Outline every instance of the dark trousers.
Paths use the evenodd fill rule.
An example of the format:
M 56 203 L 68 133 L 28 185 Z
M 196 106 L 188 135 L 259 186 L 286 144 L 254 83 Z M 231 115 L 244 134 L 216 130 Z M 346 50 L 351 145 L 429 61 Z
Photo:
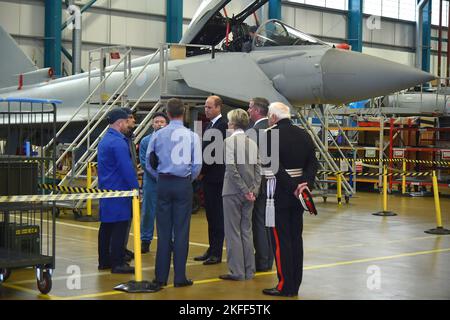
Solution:
M 101 223 L 98 236 L 98 243 L 99 265 L 102 266 L 106 266 L 111 265 L 112 268 L 123 265 L 124 263 L 124 243 L 126 236 L 128 236 L 127 229 L 128 231 L 129 220 L 126 221 L 110 223 Z
M 174 279 L 174 283 L 181 283 L 186 281 L 186 267 L 189 245 L 189 231 L 193 192 L 190 178 L 167 177 L 159 175 L 157 190 L 156 221 L 158 238 L 157 245 L 155 272 L 155 280 L 162 282 L 167 282 L 169 274 L 172 251 L 173 251 Z
M 288 294 L 298 294 L 299 289 L 302 281 L 303 267 L 303 242 L 302 238 L 303 224 L 303 209 L 299 200 L 292 197 L 275 200 L 275 226 L 272 230 L 272 239 L 274 246 L 275 259 L 277 268 L 277 273 L 279 281 L 277 289 L 283 293 Z
M 252 218 L 253 240 L 255 251 L 255 262 L 256 270 L 264 270 L 271 269 L 273 265 L 274 257 L 271 238 L 272 240 L 271 232 L 270 228 L 265 226 L 266 192 L 261 192 L 256 199 L 253 210 Z
M 208 225 L 209 246 L 208 255 L 217 257 L 221 260 L 222 256 L 224 237 L 224 226 L 223 203 L 222 195 L 223 181 L 218 183 L 204 182 L 203 184 L 204 192 L 205 208 Z
M 129 222 L 127 228 L 126 236 L 124 240 L 124 249 L 127 249 L 129 239 L 130 235 L 131 228 L 132 222 L 132 220 L 129 220 Z

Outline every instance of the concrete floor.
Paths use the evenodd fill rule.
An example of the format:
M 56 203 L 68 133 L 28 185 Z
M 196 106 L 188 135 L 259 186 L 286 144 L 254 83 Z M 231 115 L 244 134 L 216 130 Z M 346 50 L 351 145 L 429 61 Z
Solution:
M 319 214 L 316 218 L 305 214 L 304 225 L 304 279 L 297 298 L 302 300 L 317 299 L 450 299 L 450 235 L 440 236 L 425 234 L 425 230 L 435 227 L 434 203 L 432 198 L 413 198 L 389 196 L 389 209 L 399 214 L 395 217 L 378 217 L 370 214 L 380 210 L 381 197 L 374 193 L 359 193 L 346 205 L 339 206 L 330 198 L 326 204 L 316 199 Z M 98 223 L 87 223 L 75 222 L 68 214 L 57 220 L 57 266 L 53 280 L 53 289 L 48 297 L 39 295 L 33 270 L 15 270 L 9 280 L 0 286 L 0 299 L 173 299 L 274 299 L 260 293 L 263 288 L 275 286 L 276 272 L 258 273 L 253 281 L 233 282 L 219 280 L 218 275 L 228 272 L 226 262 L 218 265 L 206 266 L 192 260 L 194 256 L 202 254 L 207 247 L 207 226 L 204 211 L 192 216 L 188 265 L 188 276 L 195 281 L 194 287 L 174 288 L 170 285 L 158 293 L 146 294 L 129 294 L 113 290 L 114 285 L 134 279 L 128 275 L 112 275 L 108 272 L 97 272 L 97 237 Z M 143 255 L 144 280 L 154 279 L 155 241 L 149 254 Z M 81 289 L 69 290 L 71 270 L 67 267 L 77 265 L 81 271 Z M 450 229 L 450 199 L 443 198 L 441 202 L 444 226 Z

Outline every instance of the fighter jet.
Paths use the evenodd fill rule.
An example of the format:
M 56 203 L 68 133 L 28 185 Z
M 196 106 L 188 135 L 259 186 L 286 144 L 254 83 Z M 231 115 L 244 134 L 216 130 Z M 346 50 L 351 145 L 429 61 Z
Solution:
M 341 104 L 384 95 L 432 80 L 434 76 L 420 70 L 369 55 L 339 49 L 278 20 L 269 20 L 259 24 L 254 15 L 269 0 L 255 0 L 241 10 L 233 12 L 229 8 L 236 8 L 240 2 L 235 0 L 203 0 L 179 44 L 196 44 L 204 47 L 187 48 L 186 58 L 168 61 L 167 94 L 181 96 L 205 96 L 214 93 L 237 105 L 246 105 L 248 100 L 256 96 L 263 96 L 272 101 L 280 101 L 292 106 L 299 106 L 307 104 Z M 0 34 L 1 47 L 0 84 L 8 84 L 0 90 L 0 98 L 17 97 L 52 99 L 63 100 L 63 105 L 58 109 L 57 122 L 66 122 L 89 94 L 88 73 L 53 79 L 49 69 L 37 70 L 29 65 L 29 60 L 8 35 L 2 30 Z M 133 83 L 127 93 L 128 99 L 137 99 L 159 73 L 159 57 L 157 56 L 146 68 L 142 76 Z M 122 81 L 122 74 L 119 70 L 111 76 L 105 89 L 111 95 Z M 158 101 L 161 94 L 160 85 L 156 85 L 145 94 L 145 101 Z M 149 57 L 142 57 L 132 62 L 132 73 L 137 72 Z M 87 113 L 80 112 L 72 121 L 86 121 Z M 254 36 L 249 38 L 249 28 L 253 25 L 259 26 Z M 246 42 L 250 44 L 250 51 L 246 52 L 243 47 Z M 95 87 L 98 78 L 90 85 Z
M 405 92 L 386 96 L 381 99 L 381 112 L 386 114 L 409 115 L 447 116 L 450 116 L 450 96 L 448 92 L 439 91 L 435 92 Z

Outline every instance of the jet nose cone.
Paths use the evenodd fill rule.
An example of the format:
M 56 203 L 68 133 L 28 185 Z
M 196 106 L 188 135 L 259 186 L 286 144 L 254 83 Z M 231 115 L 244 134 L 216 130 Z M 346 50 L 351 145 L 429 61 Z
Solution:
M 322 72 L 323 76 L 323 92 L 326 103 L 343 103 L 361 100 L 384 95 L 401 90 L 435 79 L 436 77 L 430 74 L 417 69 L 404 65 L 368 55 L 355 52 L 330 49 L 324 55 L 321 61 Z

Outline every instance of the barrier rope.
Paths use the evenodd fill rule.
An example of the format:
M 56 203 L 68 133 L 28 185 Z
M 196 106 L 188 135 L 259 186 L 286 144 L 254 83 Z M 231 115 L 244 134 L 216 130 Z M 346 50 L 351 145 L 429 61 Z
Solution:
M 357 173 L 338 171 L 332 171 L 320 170 L 316 173 L 321 174 L 336 175 L 340 174 L 346 176 L 356 175 L 357 176 L 368 176 L 372 177 L 377 176 L 395 176 L 393 177 L 402 176 L 417 177 L 426 176 L 430 176 L 433 174 L 430 172 L 403 172 L 385 173 L 387 174 L 381 173 Z
M 428 164 L 435 164 L 443 166 L 450 166 L 450 161 L 439 161 L 423 160 L 403 159 L 399 159 L 395 158 L 397 159 L 381 159 L 381 162 L 401 162 L 405 161 L 407 163 Z M 355 160 L 359 162 L 371 162 L 376 163 L 380 162 L 380 159 L 374 158 L 356 158 L 358 159 L 347 158 L 347 160 L 351 161 Z M 333 158 L 333 160 L 337 161 L 344 160 L 344 158 Z
M 136 197 L 139 195 L 138 191 L 112 191 L 114 192 L 91 193 L 64 194 L 58 195 L 22 195 L 4 196 L 0 196 L 0 203 L 15 202 L 15 203 L 22 202 L 43 202 L 62 201 L 77 200 L 98 199 L 109 198 L 132 197 Z
M 90 193 L 88 194 L 95 193 L 99 193 L 114 192 L 118 190 L 101 189 L 91 188 L 77 187 L 59 186 L 55 186 L 51 184 L 39 184 L 38 186 L 39 188 L 44 190 L 59 191 L 67 193 Z

